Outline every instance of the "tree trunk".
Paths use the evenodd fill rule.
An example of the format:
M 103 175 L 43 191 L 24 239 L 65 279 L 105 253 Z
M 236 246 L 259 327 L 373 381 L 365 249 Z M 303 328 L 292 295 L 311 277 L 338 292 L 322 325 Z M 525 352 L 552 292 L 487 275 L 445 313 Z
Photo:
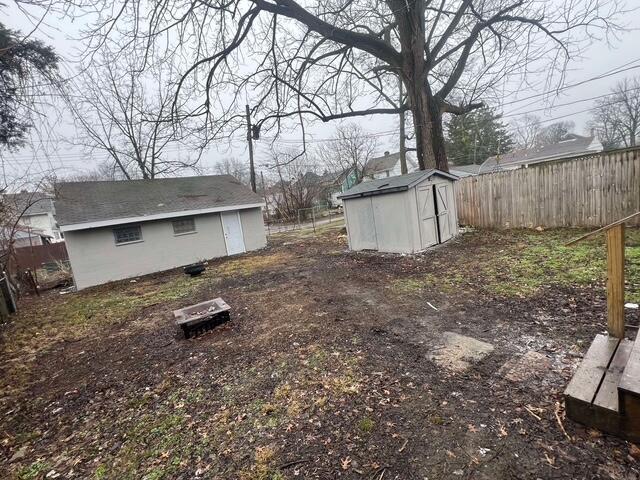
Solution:
M 402 76 L 407 88 L 410 102 L 416 139 L 417 156 L 420 170 L 435 168 L 448 171 L 440 107 L 432 93 L 427 78 L 427 71 L 424 53 L 425 35 L 425 5 L 424 0 L 418 0 L 406 5 L 409 14 L 396 17 L 398 21 L 402 56 L 403 55 Z
M 442 118 L 439 106 L 435 98 L 430 94 L 430 90 L 428 86 L 422 85 L 420 89 L 416 94 L 410 90 L 411 109 L 413 118 L 416 140 L 416 147 L 419 166 L 421 170 L 432 168 L 437 168 L 443 171 L 449 171 L 445 147 L 444 135 L 442 125 Z

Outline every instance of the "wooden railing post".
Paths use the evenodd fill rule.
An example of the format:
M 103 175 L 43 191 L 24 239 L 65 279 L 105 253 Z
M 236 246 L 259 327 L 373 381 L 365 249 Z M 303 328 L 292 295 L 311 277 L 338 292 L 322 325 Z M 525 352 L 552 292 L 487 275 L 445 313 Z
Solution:
M 621 223 L 606 230 L 607 260 L 607 296 L 608 318 L 608 331 L 609 335 L 619 338 L 623 338 L 625 329 L 624 306 L 624 273 L 625 229 L 624 223 Z

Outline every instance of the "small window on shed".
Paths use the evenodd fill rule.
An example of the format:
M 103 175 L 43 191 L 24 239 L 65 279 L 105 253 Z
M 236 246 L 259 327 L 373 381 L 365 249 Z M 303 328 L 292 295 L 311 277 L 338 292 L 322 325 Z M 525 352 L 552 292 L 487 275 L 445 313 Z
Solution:
M 113 230 L 116 245 L 142 241 L 141 227 L 138 225 L 135 226 L 130 226 L 117 228 Z
M 174 234 L 178 235 L 190 233 L 196 233 L 195 220 L 192 216 L 191 218 L 186 218 L 172 221 L 173 225 Z

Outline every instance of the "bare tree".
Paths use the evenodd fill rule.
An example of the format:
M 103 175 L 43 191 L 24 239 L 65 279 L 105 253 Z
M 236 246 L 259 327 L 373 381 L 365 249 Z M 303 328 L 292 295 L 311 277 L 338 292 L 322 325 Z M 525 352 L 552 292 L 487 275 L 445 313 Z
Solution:
M 538 117 L 534 115 L 527 114 L 510 123 L 512 134 L 518 148 L 523 149 L 529 149 L 535 147 L 539 133 L 541 129 L 540 121 Z
M 511 123 L 511 128 L 517 147 L 521 149 L 530 149 L 540 147 L 557 143 L 563 140 L 569 134 L 573 131 L 575 124 L 570 121 L 565 121 L 555 122 L 545 126 L 544 127 L 538 116 L 533 115 L 525 115 Z
M 321 144 L 317 149 L 317 154 L 322 163 L 329 168 L 330 171 L 340 173 L 347 171 L 354 171 L 357 184 L 363 177 L 365 166 L 375 153 L 377 145 L 377 139 L 368 135 L 360 125 L 353 122 L 337 126 L 335 136 L 331 141 Z
M 177 125 L 170 119 L 171 109 L 175 107 L 170 83 L 171 71 L 158 66 L 150 67 L 145 74 L 141 70 L 135 53 L 116 57 L 103 52 L 103 56 L 93 61 L 92 66 L 84 70 L 70 98 L 69 103 L 82 133 L 76 142 L 94 151 L 101 151 L 108 154 L 114 167 L 127 179 L 136 178 L 150 179 L 197 167 L 200 154 L 193 155 L 191 145 L 186 144 L 189 134 L 187 125 Z
M 419 167 L 447 168 L 442 122 L 442 113 L 462 114 L 482 105 L 479 99 L 498 94 L 497 90 L 507 79 L 522 78 L 535 71 L 545 71 L 549 87 L 562 84 L 567 63 L 593 38 L 603 39 L 619 29 L 620 0 L 577 0 L 569 2 L 541 2 L 537 0 L 411 0 L 318 0 L 301 4 L 293 0 L 261 0 L 186 2 L 171 0 L 160 2 L 75 0 L 80 9 L 98 10 L 98 21 L 89 33 L 89 52 L 104 44 L 106 35 L 124 50 L 143 42 L 150 55 L 158 54 L 184 68 L 176 97 L 199 90 L 205 101 L 190 111 L 188 117 L 202 116 L 209 137 L 228 137 L 244 126 L 243 108 L 250 93 L 254 135 L 273 130 L 276 136 L 285 128 L 292 128 L 288 120 L 296 120 L 305 136 L 304 118 L 327 121 L 377 114 L 395 114 L 410 109 L 413 119 Z M 404 84 L 406 95 L 400 103 L 395 93 L 398 75 Z
M 271 199 L 279 216 L 286 218 L 297 218 L 298 210 L 312 207 L 325 187 L 318 180 L 319 176 L 314 171 L 317 166 L 312 159 L 298 155 L 295 150 L 286 149 L 284 150 L 272 150 L 269 166 L 276 174 L 275 181 L 271 188 Z
M 102 181 L 118 181 L 127 179 L 116 165 L 107 161 L 98 164 L 97 167 L 92 170 L 80 173 L 62 175 L 61 176 L 54 172 L 46 176 L 41 185 L 41 190 L 55 198 L 56 195 L 55 184 L 61 182 L 79 182 Z
M 574 130 L 575 126 L 574 122 L 570 121 L 561 121 L 552 123 L 542 128 L 536 138 L 536 146 L 543 146 L 557 143 L 565 139 Z
M 5 272 L 11 288 L 14 292 L 18 292 L 22 272 L 18 272 L 16 266 L 16 248 L 20 236 L 30 239 L 34 234 L 30 226 L 23 224 L 23 218 L 27 211 L 35 205 L 42 202 L 52 202 L 52 198 L 41 190 L 47 179 L 46 178 L 38 181 L 22 179 L 13 184 L 13 188 L 17 189 L 20 193 L 8 193 L 6 188 L 0 189 L 0 272 Z M 31 187 L 30 191 L 25 189 Z
M 631 147 L 636 145 L 640 127 L 640 78 L 624 80 L 615 85 L 610 96 L 596 100 L 596 104 L 594 109 L 590 126 L 595 129 L 602 143 L 605 148 L 615 148 L 620 146 Z
M 214 172 L 221 175 L 230 175 L 234 177 L 243 184 L 249 184 L 249 168 L 241 161 L 234 157 L 226 157 L 218 161 L 214 166 Z

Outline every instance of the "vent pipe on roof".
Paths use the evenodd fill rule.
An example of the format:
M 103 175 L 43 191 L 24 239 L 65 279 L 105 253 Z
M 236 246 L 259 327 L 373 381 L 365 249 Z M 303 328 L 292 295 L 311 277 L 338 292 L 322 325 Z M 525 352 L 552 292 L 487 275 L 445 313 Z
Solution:
M 389 156 L 390 152 L 389 151 L 385 151 L 384 154 L 384 156 Z

